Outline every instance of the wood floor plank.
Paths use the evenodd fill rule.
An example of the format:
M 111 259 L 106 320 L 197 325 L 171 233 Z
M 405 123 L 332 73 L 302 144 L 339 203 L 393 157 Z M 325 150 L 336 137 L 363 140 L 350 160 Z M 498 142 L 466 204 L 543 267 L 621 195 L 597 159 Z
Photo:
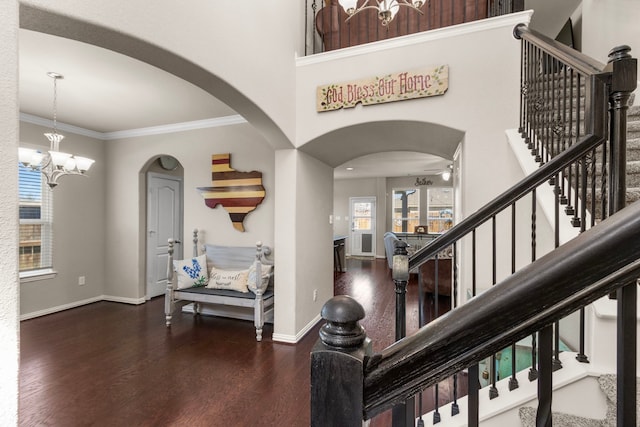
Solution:
M 292 345 L 272 342 L 272 325 L 265 325 L 264 341 L 257 344 L 252 322 L 177 313 L 169 330 L 164 325 L 164 299 L 160 297 L 138 306 L 107 302 L 101 302 L 21 322 L 19 425 L 24 426 L 255 426 L 309 426 L 309 353 L 317 338 L 320 325 L 316 325 L 298 344 Z M 395 291 L 385 260 L 349 260 L 346 273 L 337 274 L 335 285 L 335 294 L 351 294 L 364 306 L 367 315 L 362 323 L 378 352 L 394 341 Z M 407 296 L 408 334 L 418 329 L 417 287 L 410 283 Z M 390 425 L 390 416 L 386 412 L 372 421 L 371 427 Z

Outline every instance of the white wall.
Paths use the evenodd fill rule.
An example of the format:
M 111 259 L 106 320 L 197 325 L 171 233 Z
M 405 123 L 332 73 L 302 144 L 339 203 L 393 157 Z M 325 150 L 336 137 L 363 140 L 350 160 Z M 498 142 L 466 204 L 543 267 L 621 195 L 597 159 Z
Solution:
M 521 13 L 434 31 L 402 38 L 390 44 L 381 43 L 348 49 L 344 52 L 326 53 L 320 57 L 298 62 L 297 114 L 298 130 L 297 145 L 302 145 L 334 130 L 361 124 L 385 121 L 411 121 L 436 124 L 465 132 L 463 147 L 467 161 L 463 163 L 463 189 L 471 188 L 479 182 L 483 182 L 483 191 L 464 191 L 461 211 L 465 216 L 479 207 L 492 197 L 507 188 L 509 183 L 504 181 L 502 170 L 492 166 L 503 164 L 507 160 L 503 133 L 504 129 L 516 127 L 518 123 L 519 75 L 519 61 L 520 43 L 511 34 L 516 23 L 529 21 L 529 14 Z M 320 113 L 316 112 L 315 90 L 318 85 L 353 80 L 438 64 L 449 64 L 449 90 L 442 96 Z M 387 141 L 387 150 L 392 150 L 395 140 Z M 430 153 L 430 147 L 426 144 L 421 151 Z M 345 147 L 349 145 L 349 140 L 339 142 Z M 480 103 L 487 108 L 477 108 Z
M 16 202 L 18 195 L 18 173 L 5 173 L 0 194 L 0 238 L 3 243 L 0 247 L 0 318 L 0 392 L 0 418 L 5 425 L 17 425 L 18 403 L 19 330 L 18 313 L 19 290 L 18 273 L 18 207 Z M 0 142 L 0 171 L 16 171 L 18 138 L 18 0 L 4 0 L 0 5 L 0 46 L 2 46 L 2 61 L 0 61 L 0 91 L 2 98 L 0 105 L 0 132 L 3 136 Z
M 582 52 L 604 63 L 608 61 L 608 54 L 611 49 L 622 44 L 631 46 L 631 56 L 640 57 L 640 26 L 637 22 L 640 18 L 640 2 L 633 0 L 583 0 L 582 7 Z
M 159 0 L 152 3 L 124 0 L 97 3 L 80 0 L 60 0 L 53 3 L 46 0 L 21 0 L 24 7 L 21 23 L 37 31 L 50 32 L 65 37 L 77 39 L 131 55 L 180 76 L 213 94 L 257 126 L 274 147 L 284 147 L 295 134 L 295 79 L 294 57 L 302 39 L 301 25 L 304 3 L 279 0 L 264 2 L 214 2 L 206 0 L 193 0 L 186 8 L 183 3 L 167 0 Z M 96 23 L 105 29 L 86 26 L 82 22 Z
M 288 342 L 296 342 L 319 318 L 320 311 L 324 303 L 333 296 L 333 228 L 329 221 L 329 217 L 332 213 L 333 191 L 333 169 L 325 164 L 299 151 L 291 149 L 276 151 L 276 186 L 278 190 L 276 197 L 275 235 L 276 243 L 276 279 L 275 288 L 276 298 L 274 312 L 274 340 Z M 317 290 L 317 299 L 313 300 L 314 290 Z
M 61 150 L 93 159 L 96 161 L 85 177 L 63 176 L 54 190 L 44 190 L 53 192 L 54 225 L 53 230 L 53 267 L 57 274 L 53 279 L 31 281 L 20 284 L 20 296 L 21 316 L 27 317 L 48 312 L 56 307 L 72 306 L 79 302 L 100 298 L 104 292 L 105 276 L 105 156 L 104 143 L 100 140 L 67 132 L 62 132 L 65 137 L 61 144 Z M 51 129 L 21 121 L 20 130 L 20 143 L 38 146 L 45 150 L 49 149 L 49 142 L 43 134 Z M 78 286 L 78 276 L 85 276 L 85 285 Z
M 260 239 L 265 245 L 274 246 L 274 211 L 275 189 L 274 154 L 268 143 L 248 124 L 235 125 L 184 132 L 118 140 L 107 142 L 106 245 L 106 273 L 105 294 L 134 302 L 142 302 L 145 294 L 145 249 L 146 193 L 144 189 L 144 171 L 146 163 L 152 158 L 161 154 L 168 154 L 178 159 L 184 169 L 184 228 L 185 254 L 192 252 L 190 243 L 193 229 L 198 228 L 205 243 L 239 246 L 252 246 Z M 231 167 L 239 171 L 261 170 L 266 194 L 264 201 L 244 219 L 245 233 L 234 229 L 227 213 L 220 206 L 212 210 L 205 205 L 204 200 L 196 188 L 211 186 L 211 154 L 231 153 Z

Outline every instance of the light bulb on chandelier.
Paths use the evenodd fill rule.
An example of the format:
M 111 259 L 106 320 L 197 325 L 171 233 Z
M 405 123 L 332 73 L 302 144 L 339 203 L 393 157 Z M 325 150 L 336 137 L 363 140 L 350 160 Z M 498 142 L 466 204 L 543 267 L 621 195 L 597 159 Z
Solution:
M 71 154 L 59 151 L 59 146 L 64 136 L 57 132 L 57 80 L 65 78 L 61 74 L 53 72 L 48 72 L 47 75 L 53 79 L 54 83 L 53 106 L 53 132 L 44 134 L 50 142 L 50 150 L 45 153 L 36 150 L 23 147 L 19 147 L 19 162 L 25 166 L 35 170 L 39 169 L 45 178 L 48 185 L 52 189 L 58 185 L 58 180 L 61 176 L 70 175 L 84 175 L 95 161 L 85 157 L 75 156 Z
M 394 18 L 398 12 L 401 6 L 409 7 L 415 10 L 421 14 L 424 14 L 420 8 L 424 5 L 425 1 L 421 0 L 366 0 L 358 7 L 358 0 L 338 0 L 339 4 L 343 7 L 348 16 L 346 20 L 347 21 L 360 12 L 366 9 L 374 9 L 378 11 L 378 16 L 383 26 L 387 26 Z M 375 1 L 375 5 L 371 4 Z

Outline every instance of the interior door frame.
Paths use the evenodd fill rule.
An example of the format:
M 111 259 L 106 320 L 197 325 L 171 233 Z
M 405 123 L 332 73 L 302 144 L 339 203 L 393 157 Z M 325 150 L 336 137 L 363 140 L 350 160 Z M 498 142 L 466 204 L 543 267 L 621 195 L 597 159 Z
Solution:
M 152 266 L 150 262 L 152 252 L 155 254 L 154 248 L 151 248 L 149 244 L 150 224 L 149 218 L 151 205 L 150 200 L 150 191 L 152 179 L 160 179 L 178 182 L 180 194 L 178 202 L 178 217 L 177 224 L 178 236 L 173 237 L 183 243 L 183 239 L 184 219 L 184 181 L 182 176 L 179 176 L 149 171 L 146 175 L 145 196 L 146 210 L 145 219 L 145 300 L 150 300 L 150 270 Z M 183 248 L 184 244 L 175 245 L 174 259 L 183 259 Z
M 349 197 L 349 218 L 350 222 L 349 227 L 349 252 L 351 256 L 369 256 L 376 257 L 377 229 L 377 196 L 355 196 L 353 197 Z M 355 234 L 353 226 L 354 217 L 353 206 L 354 202 L 365 201 L 372 202 L 373 206 L 371 218 L 372 234 L 371 248 L 372 250 L 370 254 L 361 253 L 355 253 L 353 249 L 360 240 L 355 238 Z

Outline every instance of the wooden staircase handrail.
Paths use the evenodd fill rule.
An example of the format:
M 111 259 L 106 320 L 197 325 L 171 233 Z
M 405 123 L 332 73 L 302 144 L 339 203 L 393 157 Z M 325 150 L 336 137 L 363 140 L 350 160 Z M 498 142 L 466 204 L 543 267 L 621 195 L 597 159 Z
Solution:
M 640 278 L 640 202 L 636 202 L 543 257 L 528 265 L 467 303 L 449 312 L 430 323 L 411 336 L 403 339 L 369 358 L 366 363 L 364 381 L 364 417 L 368 419 L 407 399 L 428 387 L 477 362 L 516 341 L 544 327 L 620 287 Z
M 531 43 L 580 73 L 584 75 L 600 74 L 604 72 L 606 65 L 566 45 L 561 43 L 531 29 L 525 24 L 518 24 L 514 29 L 513 33 L 515 38 L 519 40 L 524 39 Z

